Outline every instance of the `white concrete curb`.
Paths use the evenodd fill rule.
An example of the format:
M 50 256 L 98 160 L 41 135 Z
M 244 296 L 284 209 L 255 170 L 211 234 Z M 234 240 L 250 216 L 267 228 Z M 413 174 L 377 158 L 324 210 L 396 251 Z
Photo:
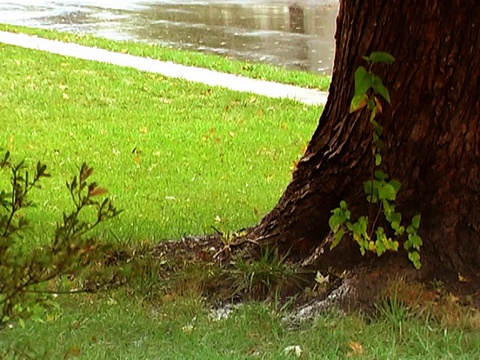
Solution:
M 8 44 L 82 59 L 102 62 L 122 66 L 134 68 L 142 71 L 158 73 L 170 77 L 180 78 L 190 81 L 202 83 L 213 86 L 219 86 L 237 91 L 248 92 L 269 97 L 293 99 L 308 105 L 325 105 L 329 93 L 271 82 L 246 78 L 234 75 L 216 72 L 211 70 L 186 66 L 125 54 L 74 44 L 45 39 L 33 36 L 0 31 L 0 43 Z

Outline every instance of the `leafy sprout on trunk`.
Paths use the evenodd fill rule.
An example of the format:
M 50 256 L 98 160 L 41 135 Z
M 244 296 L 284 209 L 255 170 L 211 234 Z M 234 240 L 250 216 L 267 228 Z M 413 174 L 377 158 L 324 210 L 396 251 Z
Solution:
M 382 99 L 390 105 L 391 101 L 389 90 L 385 87 L 381 78 L 372 71 L 373 64 L 390 64 L 394 62 L 393 56 L 384 52 L 374 52 L 362 58 L 367 62 L 367 67 L 359 66 L 356 70 L 354 75 L 355 89 L 350 108 L 351 113 L 367 108 L 370 113 L 370 130 L 372 134 L 371 151 L 372 157 L 371 176 L 364 184 L 364 191 L 369 207 L 368 215 L 363 215 L 354 220 L 346 202 L 342 200 L 339 207 L 334 209 L 329 220 L 329 225 L 334 235 L 330 248 L 332 249 L 338 245 L 345 235 L 349 235 L 358 243 L 361 253 L 372 252 L 379 256 L 388 251 L 398 251 L 400 239 L 404 237 L 406 231 L 406 239 L 403 243 L 409 259 L 418 270 L 421 266 L 419 251 L 423 241 L 418 234 L 420 223 L 420 215 L 415 215 L 406 229 L 402 224 L 402 214 L 396 210 L 395 205 L 396 198 L 401 186 L 400 182 L 389 177 L 381 168 L 383 157 L 382 153 L 384 145 L 382 138 L 383 128 L 377 121 L 377 115 L 382 113 Z M 378 224 L 382 218 L 391 225 L 389 230 Z

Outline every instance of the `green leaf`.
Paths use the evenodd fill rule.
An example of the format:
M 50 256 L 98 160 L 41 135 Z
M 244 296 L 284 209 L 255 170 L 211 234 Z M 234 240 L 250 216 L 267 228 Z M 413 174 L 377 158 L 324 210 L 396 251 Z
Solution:
M 421 268 L 420 258 L 420 254 L 416 251 L 412 251 L 414 252 L 410 252 L 408 255 L 409 260 L 411 261 L 417 270 Z
M 374 131 L 377 136 L 377 138 L 382 135 L 383 131 L 383 127 L 380 125 L 379 125 L 377 121 L 373 120 L 372 119 L 371 123 L 373 127 Z
M 388 217 L 387 220 L 391 223 L 392 227 L 392 229 L 397 230 L 398 227 L 401 222 L 402 217 L 401 213 L 396 212 L 392 212 Z M 396 226 L 394 229 L 394 224 L 396 224 Z
M 357 111 L 362 109 L 366 104 L 367 98 L 368 98 L 367 95 L 362 95 L 358 96 L 354 96 L 351 103 L 350 109 L 350 113 L 353 113 Z
M 332 231 L 337 231 L 340 225 L 341 225 L 347 220 L 344 213 L 340 208 L 337 208 L 332 211 L 333 215 L 329 218 L 329 225 Z
M 414 251 L 409 253 L 408 257 L 412 262 L 419 261 L 420 259 L 420 254 L 416 251 Z
M 373 82 L 371 86 L 376 94 L 380 95 L 382 97 L 390 104 L 391 102 L 389 91 L 384 85 L 382 80 L 379 77 L 375 76 L 373 78 Z
M 417 250 L 420 250 L 420 248 L 423 244 L 423 242 L 421 238 L 416 234 L 411 234 L 408 236 L 408 240 L 412 247 Z
M 375 203 L 377 202 L 379 197 L 378 194 L 378 181 L 374 180 L 375 181 L 369 180 L 364 182 L 364 191 L 367 196 L 367 201 L 372 202 L 370 203 Z
M 374 137 L 374 143 L 378 150 L 380 151 L 382 150 L 384 146 L 384 142 L 379 138 L 377 136 L 376 140 Z M 376 135 L 375 133 L 374 136 Z
M 364 192 L 368 195 L 375 191 L 376 186 L 377 182 L 378 181 L 367 180 L 369 181 L 364 181 Z
M 378 256 L 382 255 L 387 250 L 386 245 L 387 241 L 388 241 L 385 233 L 383 228 L 382 227 L 378 227 L 376 231 L 376 240 L 375 242 L 376 252 Z
M 403 226 L 399 226 L 398 229 L 395 229 L 395 235 L 397 236 L 401 236 L 403 235 L 405 231 L 405 227 Z
M 377 110 L 376 106 L 376 102 L 371 98 L 369 96 L 366 100 L 367 107 L 372 113 L 370 118 L 371 120 L 375 118 Z
M 390 203 L 389 200 L 385 199 L 382 199 L 382 203 L 384 210 L 385 218 L 386 216 L 387 220 L 389 219 L 391 214 L 394 213 L 395 207 L 395 205 Z
M 381 154 L 377 153 L 375 155 L 375 166 L 379 166 L 381 164 L 382 160 L 382 158 Z
M 385 238 L 386 240 L 385 232 L 383 228 L 384 227 L 379 226 L 376 230 L 377 239 L 380 238 Z
M 409 225 L 406 230 L 407 234 L 412 234 L 416 233 L 416 229 L 411 225 Z
M 357 225 L 356 229 L 358 233 L 364 235 L 362 236 L 367 237 L 367 232 L 368 218 L 364 216 L 363 216 L 359 218 L 356 224 Z
M 394 188 L 394 187 L 387 183 L 380 183 L 378 190 L 378 195 L 380 199 L 385 199 L 390 201 L 394 201 L 396 197 L 396 192 Z
M 354 75 L 355 87 L 355 95 L 363 95 L 367 93 L 367 92 L 371 87 L 373 83 L 374 79 L 374 75 L 366 70 L 364 66 L 359 66 L 356 70 Z
M 398 180 L 392 179 L 389 183 L 395 190 L 398 194 L 399 189 L 400 191 L 401 184 Z
M 402 236 L 405 231 L 405 227 L 399 225 L 402 221 L 402 214 L 396 212 L 392 212 L 389 216 L 385 216 L 389 223 L 390 222 L 391 229 L 395 232 L 395 236 Z
M 334 249 L 340 242 L 342 240 L 345 233 L 344 229 L 342 228 L 338 229 L 334 234 L 334 235 L 332 243 L 330 247 L 330 250 Z
M 415 215 L 412 219 L 412 225 L 415 229 L 419 229 L 421 217 L 421 215 Z
M 369 72 L 362 66 L 361 66 L 356 69 L 354 76 L 355 89 L 353 98 L 351 104 L 350 108 L 350 112 L 354 112 L 364 107 L 368 98 L 367 94 L 368 90 L 372 87 L 374 75 Z
M 386 180 L 388 179 L 388 175 L 383 172 L 384 171 L 379 170 L 375 170 L 374 175 L 377 180 L 382 181 Z
M 367 58 L 370 62 L 375 63 L 381 63 L 390 64 L 394 62 L 395 58 L 390 54 L 386 52 L 372 52 L 368 58 Z
M 410 225 L 407 229 L 408 238 L 406 242 L 405 240 L 404 247 L 407 250 L 414 248 L 412 249 L 420 250 L 420 248 L 423 244 L 423 242 L 421 238 L 417 234 L 415 230 Z

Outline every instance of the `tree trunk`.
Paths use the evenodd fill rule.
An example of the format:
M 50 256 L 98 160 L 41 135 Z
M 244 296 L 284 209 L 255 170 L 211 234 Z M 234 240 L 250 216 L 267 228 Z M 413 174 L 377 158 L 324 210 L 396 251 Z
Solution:
M 328 219 L 341 200 L 348 202 L 354 216 L 369 213 L 362 183 L 369 178 L 372 161 L 368 111 L 348 113 L 354 87 L 354 70 L 363 63 L 362 57 L 374 51 L 383 51 L 392 54 L 396 60 L 393 65 L 376 65 L 375 69 L 391 93 L 391 106 L 386 104 L 378 121 L 384 126 L 383 168 L 391 177 L 400 181 L 402 185 L 396 204 L 406 220 L 419 212 L 422 217 L 420 233 L 425 245 L 421 248 L 422 274 L 428 277 L 459 276 L 478 279 L 480 254 L 480 2 L 476 0 L 448 1 L 379 0 L 375 1 L 341 0 L 337 22 L 335 59 L 329 98 L 307 150 L 293 175 L 292 181 L 274 208 L 249 235 L 268 244 L 275 244 L 296 254 L 306 254 L 322 243 L 329 233 Z M 360 256 L 358 246 L 345 238 L 341 247 L 323 256 L 324 262 L 354 266 L 365 259 Z M 406 254 L 400 250 L 397 256 L 406 258 Z

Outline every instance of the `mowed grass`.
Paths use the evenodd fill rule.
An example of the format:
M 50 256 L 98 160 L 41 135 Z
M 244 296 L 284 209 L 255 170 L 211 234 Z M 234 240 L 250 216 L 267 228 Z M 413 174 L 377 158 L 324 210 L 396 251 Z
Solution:
M 170 61 L 175 63 L 189 66 L 200 67 L 231 74 L 241 75 L 246 77 L 271 81 L 327 91 L 330 84 L 330 76 L 289 69 L 268 64 L 256 63 L 224 58 L 218 55 L 203 54 L 192 51 L 173 49 L 156 44 L 131 41 L 115 41 L 86 34 L 76 34 L 57 31 L 0 24 L 0 30 L 35 35 L 44 38 L 66 42 L 71 42 L 83 45 L 96 47 L 108 50 L 165 61 Z
M 90 62 L 4 45 L 0 45 L 0 116 L 2 120 L 0 147 L 11 151 L 14 159 L 33 164 L 39 160 L 47 164 L 53 177 L 44 182 L 44 189 L 33 195 L 41 207 L 29 217 L 43 229 L 38 234 L 46 234 L 70 203 L 65 181 L 75 174 L 83 161 L 95 168 L 95 180 L 109 190 L 109 194 L 124 212 L 119 218 L 108 225 L 107 235 L 123 240 L 138 239 L 174 239 L 184 235 L 211 233 L 213 226 L 221 230 L 233 230 L 252 225 L 275 204 L 291 177 L 292 163 L 298 159 L 317 124 L 322 108 L 305 106 L 293 101 L 272 99 L 210 87 L 125 68 Z
M 268 305 L 260 304 L 247 304 L 235 309 L 227 318 L 219 319 L 212 316 L 208 306 L 199 298 L 185 298 L 166 302 L 159 298 L 156 306 L 144 305 L 137 299 L 99 295 L 84 295 L 80 297 L 60 300 L 61 306 L 42 321 L 29 321 L 25 327 L 17 325 L 10 329 L 3 330 L 0 342 L 0 353 L 16 354 L 17 358 L 30 358 L 61 359 L 66 358 L 93 359 L 236 359 L 296 359 L 295 353 L 285 354 L 284 350 L 289 346 L 300 346 L 302 359 L 476 359 L 480 351 L 480 339 L 477 328 L 451 328 L 439 322 L 429 322 L 416 317 L 414 313 L 400 306 L 388 308 L 378 317 L 372 318 L 356 314 L 346 316 L 336 313 L 327 313 L 317 319 L 294 325 L 282 321 L 283 313 Z

